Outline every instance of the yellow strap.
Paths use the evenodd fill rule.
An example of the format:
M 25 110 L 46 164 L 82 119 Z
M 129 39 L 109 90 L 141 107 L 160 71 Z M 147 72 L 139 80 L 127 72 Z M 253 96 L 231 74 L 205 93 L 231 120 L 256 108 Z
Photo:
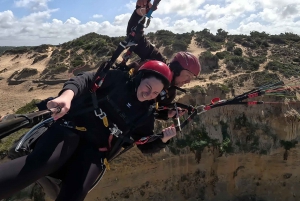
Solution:
M 129 75 L 132 76 L 134 72 L 134 68 L 131 68 L 129 71 Z
M 106 169 L 110 170 L 110 166 L 106 158 L 104 160 L 104 164 L 106 167 Z
M 88 130 L 84 127 L 79 127 L 75 126 L 75 129 L 81 131 L 86 131 Z
M 158 106 L 158 102 L 156 102 L 156 110 L 158 110 L 159 104 Z
M 105 127 L 108 127 L 109 123 L 108 125 L 108 120 L 106 116 L 102 119 L 103 121 L 103 123 Z

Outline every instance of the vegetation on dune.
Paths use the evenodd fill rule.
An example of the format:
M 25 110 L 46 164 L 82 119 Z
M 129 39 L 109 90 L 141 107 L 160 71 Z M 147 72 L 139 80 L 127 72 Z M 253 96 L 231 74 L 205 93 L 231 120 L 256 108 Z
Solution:
M 162 46 L 165 47 L 164 52 L 163 52 L 166 56 L 170 56 L 176 52 L 181 51 L 186 51 L 188 47 L 188 46 L 191 42 L 191 41 L 193 34 L 191 33 L 175 34 L 170 31 L 166 30 L 160 30 L 154 33 L 152 32 L 147 34 L 147 36 L 156 46 L 158 48 Z
M 224 44 L 228 34 L 229 33 L 222 29 L 218 29 L 216 35 L 212 34 L 209 29 L 203 29 L 202 31 L 196 32 L 195 33 L 196 41 L 198 45 L 210 51 L 216 51 L 221 49 Z
M 6 51 L 12 49 L 16 47 L 11 46 L 0 46 L 0 56 Z
M 199 59 L 202 65 L 207 68 L 213 70 L 219 69 L 220 62 L 225 63 L 228 71 L 235 72 L 242 72 L 249 73 L 258 70 L 261 65 L 266 64 L 265 69 L 283 74 L 286 77 L 299 76 L 299 68 L 297 68 L 300 63 L 300 38 L 297 34 L 289 33 L 282 33 L 278 35 L 273 35 L 263 32 L 251 31 L 249 35 L 231 35 L 223 29 L 218 29 L 214 35 L 209 29 L 204 29 L 200 31 L 194 31 L 187 33 L 177 34 L 167 30 L 161 30 L 154 32 L 149 32 L 146 36 L 157 48 L 164 47 L 162 52 L 165 56 L 170 57 L 176 52 L 181 51 L 187 51 L 193 36 L 197 45 L 208 50 L 200 55 Z M 28 57 L 33 59 L 33 64 L 46 58 L 46 54 L 49 50 L 53 50 L 46 70 L 41 74 L 56 74 L 77 68 L 85 65 L 94 66 L 99 62 L 107 60 L 113 53 L 119 43 L 125 39 L 125 36 L 121 37 L 111 37 L 92 32 L 70 41 L 56 46 L 45 44 L 34 47 L 0 47 L 0 53 L 15 55 L 24 54 L 29 54 Z M 271 54 L 268 57 L 268 50 Z M 133 55 L 134 59 L 137 56 Z

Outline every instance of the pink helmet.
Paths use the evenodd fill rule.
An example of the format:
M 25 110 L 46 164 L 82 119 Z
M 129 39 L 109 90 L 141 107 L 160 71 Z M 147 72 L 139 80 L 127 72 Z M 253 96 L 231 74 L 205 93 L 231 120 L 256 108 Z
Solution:
M 172 80 L 172 73 L 169 67 L 164 63 L 160 61 L 152 60 L 149 61 L 145 63 L 140 67 L 138 71 L 145 71 L 152 72 L 158 74 L 164 78 L 167 83 L 168 86 L 165 87 L 167 87 L 169 86 Z
M 194 74 L 196 76 L 200 73 L 201 69 L 201 66 L 199 61 L 192 53 L 188 52 L 178 52 L 176 54 L 171 62 L 171 63 L 177 61 L 181 66 L 184 70 L 187 70 Z

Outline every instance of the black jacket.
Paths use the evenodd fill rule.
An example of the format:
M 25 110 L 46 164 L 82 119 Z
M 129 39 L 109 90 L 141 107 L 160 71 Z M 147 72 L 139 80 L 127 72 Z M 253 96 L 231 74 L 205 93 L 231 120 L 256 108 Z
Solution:
M 133 51 L 136 54 L 142 59 L 140 60 L 148 60 L 146 59 L 155 60 L 161 61 L 165 63 L 167 62 L 166 56 L 165 58 L 157 49 L 148 41 L 144 35 L 143 35 L 139 41 L 137 45 Z M 162 100 L 159 96 L 157 100 L 160 106 L 165 106 L 170 104 L 175 99 L 176 95 L 176 90 L 175 88 L 171 86 L 167 91 L 168 92 L 168 96 Z M 136 26 L 141 18 L 136 12 L 136 10 L 135 9 L 128 23 L 127 30 L 127 35 L 130 33 L 132 28 Z M 157 113 L 156 119 L 167 120 L 168 118 L 168 110 L 162 110 Z
M 99 106 L 106 114 L 110 122 L 116 124 L 121 131 L 130 130 L 132 123 L 137 123 L 135 130 L 129 134 L 136 140 L 138 140 L 143 137 L 148 136 L 153 134 L 154 124 L 154 114 L 144 116 L 148 113 L 149 108 L 153 103 L 153 101 L 146 101 L 142 102 L 138 101 L 136 94 L 136 87 L 133 81 L 129 79 L 128 74 L 118 70 L 109 70 L 102 85 L 96 92 L 97 98 L 100 101 Z M 72 90 L 75 94 L 71 104 L 71 108 L 68 115 L 67 114 L 64 118 L 68 120 L 72 120 L 77 126 L 86 127 L 87 131 L 78 131 L 79 134 L 90 143 L 98 147 L 107 147 L 108 143 L 108 139 L 110 132 L 108 128 L 104 126 L 103 121 L 94 114 L 91 95 L 89 90 L 95 73 L 89 72 L 82 73 L 72 78 L 64 84 L 63 90 L 59 94 L 68 89 Z M 144 153 L 153 153 L 158 151 L 167 145 L 158 139 L 150 143 L 138 146 L 139 149 Z M 91 110 L 82 114 L 74 116 L 73 114 L 86 108 L 91 108 Z M 121 110 L 126 115 L 126 119 L 129 123 L 126 122 L 118 113 L 117 109 Z M 119 108 L 116 108 L 109 102 L 113 102 Z M 107 101 L 107 96 L 109 96 L 110 101 Z M 144 118 L 142 122 L 138 120 Z

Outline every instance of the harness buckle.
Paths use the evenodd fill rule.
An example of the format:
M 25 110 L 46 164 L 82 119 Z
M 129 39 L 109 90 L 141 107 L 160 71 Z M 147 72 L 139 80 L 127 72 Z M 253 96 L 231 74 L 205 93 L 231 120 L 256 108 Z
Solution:
M 122 131 L 118 128 L 116 124 L 113 124 L 113 127 L 109 128 L 110 131 L 112 135 L 116 136 L 117 138 L 121 133 L 122 135 Z
M 75 128 L 75 127 L 73 123 L 74 122 L 69 121 L 66 121 L 64 120 L 61 125 L 65 127 L 71 128 Z
M 98 107 L 99 111 L 99 114 L 96 109 L 94 111 L 95 115 L 101 119 L 101 120 L 106 117 L 106 113 L 101 110 L 103 109 L 99 108 Z
M 196 114 L 199 115 L 205 112 L 210 109 L 211 109 L 210 106 L 203 105 L 197 106 L 196 109 L 201 111 L 196 112 L 198 113 Z

